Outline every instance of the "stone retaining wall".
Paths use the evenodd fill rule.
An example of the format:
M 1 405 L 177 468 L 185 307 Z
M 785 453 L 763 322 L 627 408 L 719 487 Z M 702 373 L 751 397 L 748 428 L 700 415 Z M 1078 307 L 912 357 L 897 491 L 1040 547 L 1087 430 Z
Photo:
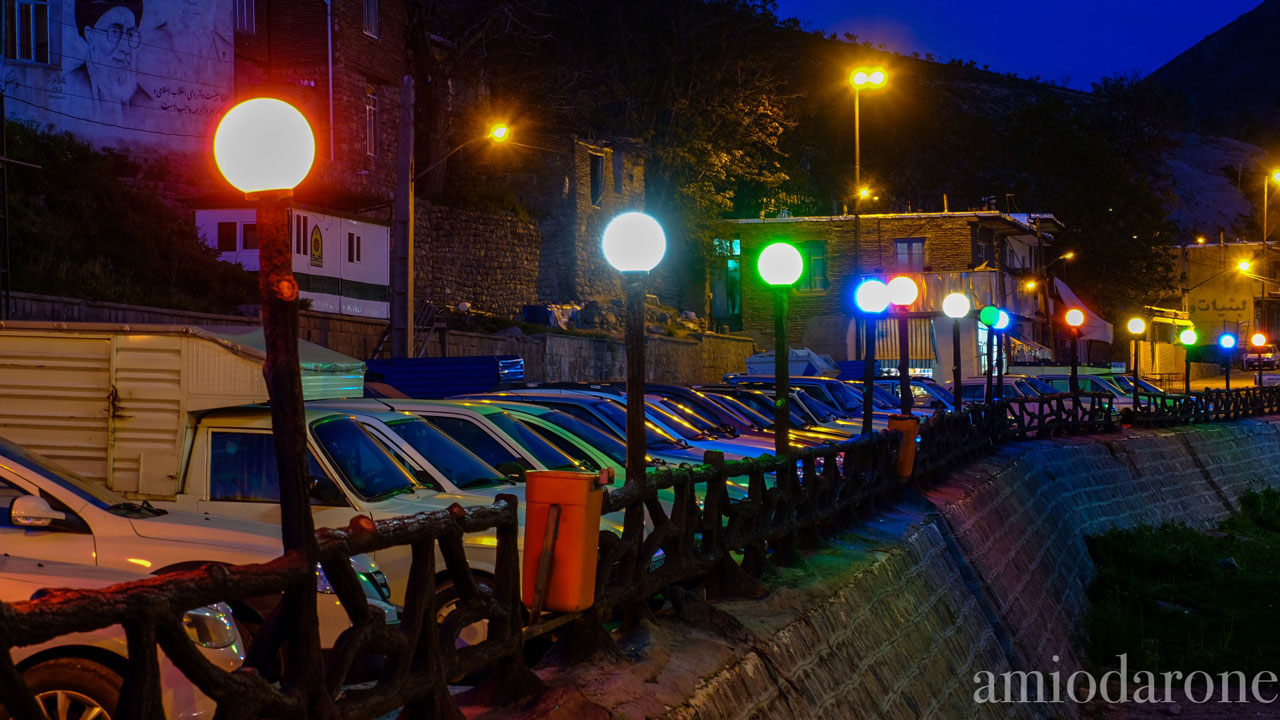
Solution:
M 669 718 L 673 720 L 749 720 L 769 718 L 891 718 L 936 719 L 1003 717 L 1079 717 L 1079 708 L 1071 704 L 999 705 L 973 703 L 976 671 L 1059 671 L 1063 680 L 1080 667 L 1079 634 L 1087 602 L 1086 589 L 1095 572 L 1084 537 L 1115 527 L 1180 522 L 1206 529 L 1224 518 L 1249 487 L 1280 486 L 1280 418 L 1167 430 L 1128 431 L 1111 435 L 1014 444 L 956 474 L 921 497 L 913 493 L 807 556 L 802 567 L 785 569 L 768 579 L 776 586 L 766 599 L 717 604 L 719 631 L 667 616 L 650 627 L 650 643 L 618 667 L 555 668 L 541 671 L 553 689 L 538 705 L 512 714 L 524 717 Z

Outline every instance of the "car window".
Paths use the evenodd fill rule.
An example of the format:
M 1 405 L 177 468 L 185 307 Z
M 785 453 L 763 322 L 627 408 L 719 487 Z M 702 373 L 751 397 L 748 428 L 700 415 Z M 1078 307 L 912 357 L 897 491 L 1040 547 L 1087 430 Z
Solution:
M 28 494 L 0 478 L 0 525 L 8 525 L 10 522 L 10 507 L 14 499 Z
M 579 438 L 598 451 L 603 453 L 619 465 L 626 465 L 626 448 L 625 444 L 612 435 L 600 430 L 596 426 L 583 422 L 572 416 L 553 410 L 539 416 L 540 420 L 553 424 Z
M 1057 392 L 1070 392 L 1070 380 L 1067 378 L 1053 378 L 1046 380 Z
M 534 470 L 534 464 L 511 451 L 477 424 L 469 419 L 449 416 L 428 416 L 428 421 L 488 464 L 496 468 L 509 463 L 516 463 L 527 470 Z
M 541 403 L 549 407 L 553 407 L 558 411 L 572 416 L 584 422 L 595 426 L 603 430 L 608 431 L 609 429 L 603 421 L 588 409 L 574 404 L 560 404 L 552 402 Z
M 394 459 L 370 436 L 356 420 L 347 416 L 335 416 L 316 421 L 311 425 L 312 433 L 350 487 L 361 497 L 372 500 L 382 499 L 401 493 L 413 491 L 416 487 L 409 470 Z
M 980 403 L 985 401 L 985 385 L 966 384 L 962 386 L 961 392 L 963 400 L 970 402 L 976 402 Z
M 526 425 L 506 411 L 485 414 L 486 418 L 537 459 L 544 467 L 554 470 L 560 469 L 569 470 L 578 469 L 574 459 L 552 445 Z
M 505 484 L 506 480 L 498 471 L 425 420 L 416 416 L 386 423 L 389 428 L 417 451 L 459 489 Z
M 581 467 L 594 472 L 602 469 L 588 451 L 580 447 L 567 438 L 546 427 L 534 423 L 521 420 L 520 424 L 526 427 L 532 432 L 536 433 L 540 438 L 554 446 L 564 454 L 571 458 Z
M 210 436 L 209 494 L 212 501 L 258 502 L 280 502 L 280 489 L 276 460 L 274 438 L 272 434 L 228 431 L 211 431 Z M 312 454 L 307 452 L 308 474 L 315 487 L 312 492 L 313 504 L 334 505 L 346 505 L 346 499 Z

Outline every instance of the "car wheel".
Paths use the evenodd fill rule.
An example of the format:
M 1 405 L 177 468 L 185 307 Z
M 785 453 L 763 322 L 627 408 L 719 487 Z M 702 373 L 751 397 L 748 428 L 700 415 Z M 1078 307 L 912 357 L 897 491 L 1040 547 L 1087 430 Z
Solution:
M 105 666 L 89 660 L 77 658 L 59 658 L 39 663 L 23 672 L 23 678 L 50 720 L 111 720 L 115 713 L 122 685 L 122 677 Z M 9 720 L 10 714 L 0 707 L 0 719 Z

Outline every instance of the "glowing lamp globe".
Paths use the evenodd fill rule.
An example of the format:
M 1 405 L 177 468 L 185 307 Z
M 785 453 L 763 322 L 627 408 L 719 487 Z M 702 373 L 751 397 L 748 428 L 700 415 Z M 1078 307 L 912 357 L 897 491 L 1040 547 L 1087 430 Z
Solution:
M 857 87 L 861 87 L 869 82 L 869 76 L 867 72 L 862 70 L 859 70 L 852 73 L 850 80 L 853 85 Z
M 504 142 L 510 138 L 510 128 L 504 124 L 500 123 L 492 126 L 488 134 L 491 140 L 499 143 Z
M 666 248 L 665 234 L 659 223 L 649 215 L 638 212 L 626 212 L 615 217 L 604 230 L 602 244 L 603 253 L 610 265 L 621 272 L 649 272 L 663 259 Z
M 1000 331 L 1008 329 L 1012 319 L 1004 309 L 999 310 L 996 322 L 993 327 L 993 329 Z
M 1235 348 L 1237 341 L 1236 337 L 1229 333 L 1223 333 L 1218 340 L 1218 344 L 1225 349 L 1231 349 Z
M 803 260 L 799 251 L 792 245 L 782 242 L 777 242 L 766 247 L 761 253 L 758 260 L 758 271 L 762 279 L 768 284 L 774 286 L 791 286 L 799 279 L 803 271 Z
M 1079 309 L 1074 309 L 1074 308 L 1067 311 L 1065 315 L 1065 320 L 1068 325 L 1072 327 L 1077 328 L 1083 325 L 1085 318 L 1083 312 Z
M 889 301 L 895 305 L 904 307 L 913 304 L 918 297 L 919 292 L 916 284 L 911 278 L 904 276 L 899 276 L 892 279 L 887 285 Z
M 998 322 L 1000 318 L 1000 311 L 998 307 L 990 305 L 983 308 L 979 314 L 979 319 L 982 324 L 990 328 L 995 326 Z
M 884 84 L 886 80 L 886 73 L 882 70 L 877 69 L 872 71 L 867 77 L 870 84 L 877 86 Z
M 1178 336 L 1181 343 L 1188 346 L 1193 345 L 1197 342 L 1198 338 L 1197 334 L 1194 329 L 1188 328 L 1181 331 Z
M 245 193 L 291 190 L 303 180 L 311 169 L 315 154 L 314 138 L 307 120 L 297 109 L 285 102 L 274 98 L 256 98 L 240 103 L 227 112 L 219 123 L 214 138 L 214 156 L 220 171 L 231 185 Z
M 968 296 L 963 293 L 951 293 L 946 296 L 942 303 L 942 308 L 943 312 L 946 316 L 954 319 L 958 319 L 967 316 L 971 308 L 971 303 Z
M 1254 333 L 1251 337 L 1251 344 L 1255 347 L 1261 347 L 1267 344 L 1267 339 L 1265 335 L 1261 333 Z
M 1141 318 L 1134 317 L 1130 319 L 1127 324 L 1127 328 L 1130 333 L 1135 335 L 1139 335 L 1144 333 L 1146 329 L 1146 322 Z
M 855 303 L 860 310 L 865 313 L 879 313 L 884 311 L 889 304 L 889 291 L 887 285 L 879 280 L 872 279 L 861 282 L 855 292 Z

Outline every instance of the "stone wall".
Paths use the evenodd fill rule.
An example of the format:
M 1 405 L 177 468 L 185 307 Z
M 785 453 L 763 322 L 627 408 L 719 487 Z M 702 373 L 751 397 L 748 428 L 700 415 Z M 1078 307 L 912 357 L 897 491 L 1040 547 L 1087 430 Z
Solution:
M 1223 519 L 1250 487 L 1280 487 L 1280 419 L 1269 418 L 1173 430 L 1148 430 L 1011 445 L 956 474 L 924 496 L 911 493 L 806 556 L 800 565 L 770 575 L 771 593 L 763 599 L 719 603 L 713 624 L 663 617 L 648 627 L 648 645 L 637 645 L 629 661 L 606 669 L 598 665 L 541 672 L 553 689 L 523 716 L 710 720 L 784 718 L 1077 718 L 1082 714 L 1075 704 L 980 704 L 973 702 L 975 672 L 1058 671 L 1064 682 L 1082 663 L 1077 642 L 1087 604 L 1086 588 L 1096 573 L 1084 537 L 1111 529 L 1178 521 L 1204 529 Z
M 538 276 L 542 253 L 542 237 L 535 223 L 518 219 L 512 215 L 497 215 L 436 206 L 419 201 L 415 219 L 415 300 L 420 303 L 428 301 L 451 308 L 468 301 L 474 309 L 506 316 L 519 312 L 522 305 L 538 303 Z

